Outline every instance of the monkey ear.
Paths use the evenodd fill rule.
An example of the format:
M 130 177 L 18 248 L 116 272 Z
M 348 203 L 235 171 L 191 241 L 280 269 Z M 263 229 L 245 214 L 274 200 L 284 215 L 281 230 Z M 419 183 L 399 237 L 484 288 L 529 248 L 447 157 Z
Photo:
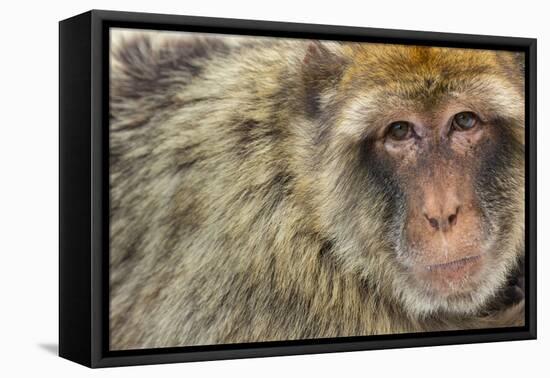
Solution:
M 325 43 L 318 41 L 313 41 L 308 46 L 302 62 L 302 79 L 304 87 L 305 103 L 308 115 L 313 116 L 319 114 L 321 102 L 321 97 L 324 91 L 335 86 L 340 79 L 344 71 L 348 61 L 337 44 Z

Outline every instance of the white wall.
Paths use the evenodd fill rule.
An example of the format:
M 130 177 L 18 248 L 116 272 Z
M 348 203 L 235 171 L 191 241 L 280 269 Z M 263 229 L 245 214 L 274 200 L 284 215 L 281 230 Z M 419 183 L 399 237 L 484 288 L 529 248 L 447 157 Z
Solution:
M 550 210 L 550 202 L 544 194 L 550 192 L 550 180 L 547 166 L 550 162 L 550 129 L 546 128 L 549 81 L 549 75 L 545 68 L 549 66 L 550 34 L 548 12 L 544 10 L 545 1 L 500 1 L 489 4 L 480 0 L 442 1 L 362 1 L 335 0 L 330 2 L 287 0 L 256 1 L 232 0 L 180 0 L 76 1 L 65 4 L 48 1 L 32 2 L 19 0 L 2 2 L 0 73 L 1 121 L 0 128 L 0 219 L 1 223 L 0 274 L 2 304 L 0 313 L 0 375 L 6 377 L 43 375 L 84 376 L 203 376 L 263 376 L 284 377 L 296 375 L 340 376 L 350 373 L 373 377 L 388 376 L 456 377 L 489 375 L 506 377 L 543 376 L 543 371 L 550 372 L 550 329 L 544 318 L 549 314 L 549 301 L 542 298 L 548 294 L 550 267 L 546 253 L 550 245 L 547 214 Z M 57 343 L 58 144 L 57 107 L 58 21 L 92 8 L 317 23 L 452 32 L 535 37 L 539 39 L 538 105 L 539 165 L 539 341 L 534 341 L 301 356 L 112 369 L 92 371 L 56 357 L 52 351 Z

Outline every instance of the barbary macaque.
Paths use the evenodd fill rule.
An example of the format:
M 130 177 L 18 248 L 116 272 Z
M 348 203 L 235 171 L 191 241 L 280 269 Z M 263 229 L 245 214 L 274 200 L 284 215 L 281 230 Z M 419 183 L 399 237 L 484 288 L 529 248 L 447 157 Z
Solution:
M 160 38 L 153 32 L 145 32 L 112 42 L 110 69 L 110 348 L 114 350 L 502 327 L 524 325 L 524 309 L 521 286 L 524 249 L 524 88 L 523 55 L 514 52 L 383 44 L 184 34 Z

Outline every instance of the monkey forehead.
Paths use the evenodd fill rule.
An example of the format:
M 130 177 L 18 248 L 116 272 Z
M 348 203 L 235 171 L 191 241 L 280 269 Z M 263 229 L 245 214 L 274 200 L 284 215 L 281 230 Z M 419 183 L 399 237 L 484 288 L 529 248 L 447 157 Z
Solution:
M 523 78 L 519 67 L 513 75 L 498 64 L 501 53 L 508 63 L 511 58 L 510 53 L 478 50 L 380 45 L 374 48 L 361 47 L 353 54 L 354 60 L 342 79 L 343 101 L 341 122 L 343 132 L 363 137 L 392 122 L 397 121 L 408 114 L 417 113 L 431 114 L 440 113 L 451 106 L 459 111 L 474 111 L 483 118 L 490 119 L 504 118 L 514 120 L 517 125 L 524 127 L 524 93 L 522 85 Z
M 342 85 L 344 89 L 360 92 L 374 88 L 384 88 L 389 95 L 396 95 L 403 99 L 417 99 L 429 104 L 450 93 L 468 91 L 477 96 L 491 90 L 497 94 L 501 88 L 506 96 L 522 101 L 524 89 L 524 78 L 522 67 L 523 55 L 502 51 L 463 49 L 373 44 L 358 44 L 347 50 L 350 63 L 342 78 Z
M 500 117 L 522 119 L 524 110 L 524 95 L 506 80 L 489 74 L 485 74 L 474 77 L 466 77 L 446 82 L 444 86 L 438 88 L 426 84 L 423 78 L 419 77 L 408 82 L 397 79 L 393 85 L 372 85 L 356 86 L 345 96 L 348 100 L 343 107 L 362 117 L 370 117 L 375 118 L 382 115 L 390 119 L 395 114 L 407 112 L 435 113 L 453 103 L 457 107 L 463 106 L 464 110 L 476 111 L 479 115 L 487 118 Z

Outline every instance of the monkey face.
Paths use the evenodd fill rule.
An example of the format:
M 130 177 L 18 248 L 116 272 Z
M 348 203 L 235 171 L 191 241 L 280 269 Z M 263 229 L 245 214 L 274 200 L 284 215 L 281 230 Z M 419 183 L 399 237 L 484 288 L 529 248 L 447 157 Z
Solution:
M 477 288 L 485 275 L 484 268 L 492 260 L 491 251 L 495 244 L 490 232 L 494 223 L 484 216 L 475 184 L 486 150 L 495 148 L 495 126 L 483 116 L 459 104 L 451 103 L 429 112 L 423 113 L 414 112 L 395 115 L 399 120 L 391 122 L 375 142 L 375 147 L 391 167 L 398 186 L 403 194 L 404 210 L 397 222 L 401 223 L 400 230 L 396 243 L 396 258 L 409 273 L 413 282 L 422 287 L 429 295 L 445 298 L 470 293 Z
M 352 54 L 361 64 L 352 63 L 341 75 L 340 87 L 324 100 L 336 115 L 324 123 L 333 123 L 321 134 L 325 169 L 318 185 L 326 185 L 321 217 L 333 233 L 333 240 L 341 240 L 340 257 L 348 269 L 359 269 L 365 279 L 375 286 L 391 285 L 396 299 L 405 302 L 410 312 L 424 314 L 442 311 L 462 314 L 475 312 L 493 296 L 505 282 L 523 247 L 524 188 L 523 89 L 519 72 L 509 76 L 510 55 L 497 55 L 478 51 L 426 48 L 381 48 L 380 54 Z M 374 67 L 373 73 L 364 67 Z

